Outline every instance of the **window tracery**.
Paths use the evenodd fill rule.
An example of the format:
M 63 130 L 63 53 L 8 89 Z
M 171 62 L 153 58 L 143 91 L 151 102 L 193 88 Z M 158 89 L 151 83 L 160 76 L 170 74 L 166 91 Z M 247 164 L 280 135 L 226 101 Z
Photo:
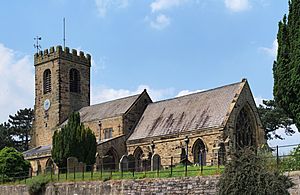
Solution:
M 248 111 L 244 108 L 242 108 L 237 118 L 236 127 L 236 145 L 238 149 L 241 148 L 243 148 L 247 146 L 251 146 L 255 145 L 254 136 L 254 125 L 252 120 L 251 119 L 249 111 Z

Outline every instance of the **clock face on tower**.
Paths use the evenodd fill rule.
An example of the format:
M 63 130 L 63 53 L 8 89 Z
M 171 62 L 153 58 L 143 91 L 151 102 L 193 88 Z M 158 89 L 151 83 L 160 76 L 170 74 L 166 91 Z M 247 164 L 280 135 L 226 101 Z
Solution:
M 45 111 L 49 110 L 51 103 L 50 105 L 50 101 L 51 100 L 47 99 L 44 101 L 44 105 L 43 106 Z

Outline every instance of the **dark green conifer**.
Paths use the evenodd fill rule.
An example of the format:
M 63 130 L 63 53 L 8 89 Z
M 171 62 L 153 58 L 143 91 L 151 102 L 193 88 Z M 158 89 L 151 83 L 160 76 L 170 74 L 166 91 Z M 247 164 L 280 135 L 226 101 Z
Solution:
M 289 12 L 288 17 L 284 16 L 282 21 L 279 22 L 279 28 L 277 36 L 278 44 L 278 48 L 277 59 L 274 63 L 273 67 L 274 79 L 274 87 L 273 91 L 275 100 L 278 105 L 284 110 L 291 119 L 293 119 L 299 131 L 300 129 L 300 0 L 290 0 L 289 3 Z
M 96 139 L 94 134 L 89 128 L 85 128 L 83 124 L 80 121 L 80 117 L 79 113 L 73 113 L 69 118 L 68 123 L 60 130 L 56 131 L 53 136 L 53 140 L 52 157 L 57 165 L 61 168 L 67 166 L 67 157 L 76 157 L 79 162 L 83 162 L 88 165 L 92 165 L 95 161 L 96 147 Z

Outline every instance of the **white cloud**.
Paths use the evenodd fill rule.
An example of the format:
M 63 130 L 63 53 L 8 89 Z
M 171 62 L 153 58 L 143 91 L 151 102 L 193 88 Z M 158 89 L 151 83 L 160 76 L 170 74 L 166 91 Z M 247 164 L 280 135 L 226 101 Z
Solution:
M 150 4 L 150 5 L 152 12 L 155 12 L 169 9 L 173 7 L 177 7 L 186 2 L 188 1 L 186 0 L 155 0 L 155 1 Z
M 92 87 L 92 92 L 91 99 L 92 104 L 94 104 L 107 101 L 116 99 L 128 96 L 139 94 L 145 89 L 146 89 L 152 100 L 155 101 L 171 97 L 174 93 L 174 89 L 173 88 L 161 89 L 154 89 L 147 85 L 139 85 L 136 90 L 120 89 L 118 89 L 108 88 L 104 86 L 96 87 Z
M 251 8 L 251 6 L 249 2 L 249 0 L 225 0 L 225 4 L 226 8 L 228 8 L 230 10 L 234 12 L 239 12 L 247 10 Z
M 111 9 L 118 8 L 126 8 L 129 4 L 129 0 L 95 0 L 96 5 L 98 13 L 100 17 L 105 17 L 107 15 L 107 11 Z
M 151 27 L 157 30 L 162 30 L 166 28 L 166 27 L 170 25 L 171 21 L 170 17 L 160 12 L 165 11 L 171 9 L 175 7 L 178 7 L 192 0 L 155 0 L 151 2 L 150 6 L 152 13 L 155 13 L 155 18 L 153 19 L 149 19 L 149 16 L 145 16 L 147 22 L 148 21 Z
M 206 90 L 199 90 L 191 91 L 187 90 L 183 90 L 181 91 L 175 96 L 178 97 L 191 94 L 201 92 Z
M 268 100 L 266 98 L 258 97 L 254 97 L 254 101 L 255 99 L 256 106 L 263 105 L 263 100 Z
M 15 114 L 17 110 L 30 107 L 33 108 L 34 96 L 34 79 L 33 64 L 31 58 L 28 56 L 24 56 L 19 58 L 15 51 L 6 47 L 0 43 L 0 86 L 1 91 L 0 102 L 0 123 L 7 121 L 9 114 Z
M 273 42 L 271 47 L 270 48 L 266 47 L 260 47 L 259 49 L 269 55 L 274 58 L 276 58 L 277 54 L 278 46 L 278 42 L 276 38 Z
M 161 30 L 165 28 L 170 25 L 170 18 L 163 14 L 158 14 L 160 15 L 156 16 L 155 20 L 150 21 L 150 26 L 155 29 L 160 30 Z

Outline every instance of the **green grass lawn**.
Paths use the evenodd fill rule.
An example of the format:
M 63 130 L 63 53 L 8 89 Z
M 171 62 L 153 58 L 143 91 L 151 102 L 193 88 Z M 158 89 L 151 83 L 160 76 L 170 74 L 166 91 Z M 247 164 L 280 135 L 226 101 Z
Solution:
M 183 177 L 185 177 L 185 166 L 180 165 L 175 167 L 171 171 L 171 168 L 166 169 L 162 169 L 158 171 L 139 171 L 141 172 L 124 171 L 123 173 L 119 171 L 115 172 L 109 171 L 109 170 L 93 172 L 81 172 L 57 174 L 50 174 L 50 173 L 37 176 L 30 178 L 15 181 L 10 184 L 24 184 L 32 182 L 32 180 L 43 179 L 47 179 L 54 182 L 61 181 L 59 182 L 72 181 L 98 180 L 108 181 L 106 180 L 129 179 L 155 178 Z M 198 176 L 217 175 L 222 173 L 224 166 L 216 167 L 218 166 L 204 166 L 201 174 L 200 166 L 188 166 L 187 173 L 188 177 Z

